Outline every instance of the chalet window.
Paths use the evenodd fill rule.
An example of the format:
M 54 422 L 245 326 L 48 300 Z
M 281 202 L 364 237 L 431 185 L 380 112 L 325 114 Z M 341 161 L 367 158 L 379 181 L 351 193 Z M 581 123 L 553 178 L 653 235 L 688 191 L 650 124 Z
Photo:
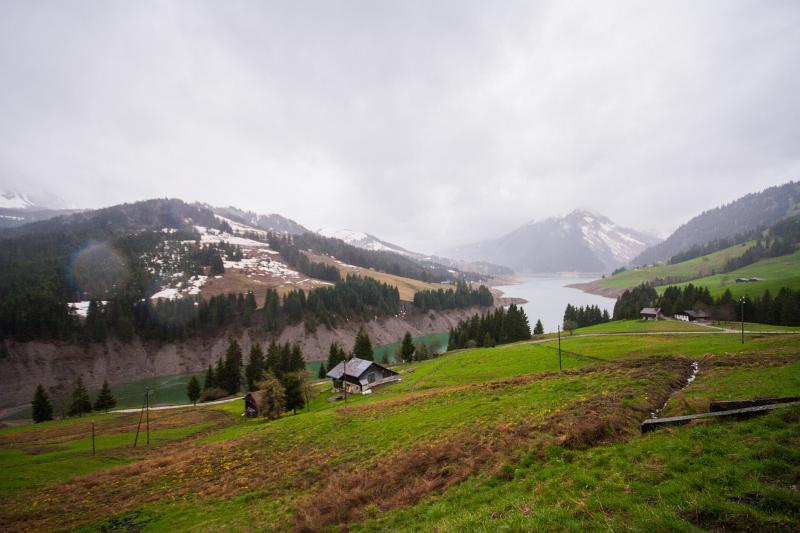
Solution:
M 374 372 L 371 372 L 367 374 L 367 381 L 368 383 L 372 383 L 376 380 L 376 376 Z

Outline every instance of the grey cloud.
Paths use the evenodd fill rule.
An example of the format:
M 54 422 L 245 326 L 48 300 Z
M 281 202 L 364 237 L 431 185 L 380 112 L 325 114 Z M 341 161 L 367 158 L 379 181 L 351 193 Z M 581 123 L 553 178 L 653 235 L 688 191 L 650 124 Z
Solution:
M 704 209 L 767 186 L 800 177 L 800 72 L 794 64 L 800 55 L 800 6 L 795 2 L 506 2 L 494 4 L 483 2 L 10 2 L 3 3 L 0 31 L 0 186 L 48 189 L 75 205 L 97 206 L 159 195 L 285 214 L 311 227 L 334 226 L 362 229 L 410 248 L 428 251 L 505 232 L 525 222 L 587 206 L 631 227 L 669 230 Z

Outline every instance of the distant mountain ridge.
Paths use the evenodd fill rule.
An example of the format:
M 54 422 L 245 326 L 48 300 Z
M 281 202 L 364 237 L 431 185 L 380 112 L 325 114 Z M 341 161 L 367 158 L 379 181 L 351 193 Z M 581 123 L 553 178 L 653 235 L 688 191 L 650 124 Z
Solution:
M 44 201 L 38 197 L 14 190 L 2 190 L 0 194 L 0 229 L 16 227 L 36 221 L 45 220 L 61 215 L 77 212 L 78 210 L 64 208 L 65 203 L 53 195 L 49 195 Z
M 339 229 L 327 227 L 318 229 L 317 233 L 325 237 L 339 239 L 352 246 L 368 250 L 390 252 L 399 254 L 424 263 L 436 263 L 465 272 L 471 272 L 487 276 L 509 276 L 513 274 L 513 270 L 503 266 L 484 261 L 468 261 L 435 255 L 428 255 L 412 251 L 364 232 L 347 229 Z
M 370 234 L 364 232 L 347 229 L 338 229 L 330 227 L 325 227 L 317 230 L 318 234 L 328 238 L 340 239 L 346 243 L 359 248 L 376 251 L 388 251 L 420 259 L 427 257 L 423 254 L 412 252 L 400 246 L 380 239 Z
M 444 255 L 472 261 L 489 261 L 507 266 L 521 273 L 568 272 L 605 272 L 624 265 L 649 246 L 657 242 L 657 238 L 642 232 L 620 226 L 603 215 L 580 209 L 561 217 L 554 217 L 529 223 L 499 238 L 470 244 L 445 251 Z
M 641 252 L 631 261 L 631 265 L 646 265 L 669 260 L 672 256 L 685 251 L 696 245 L 704 245 L 712 240 L 730 237 L 754 230 L 760 227 L 768 227 L 787 217 L 800 213 L 800 182 L 792 182 L 768 188 L 760 192 L 748 194 L 730 203 L 703 212 L 682 225 L 665 240 Z
M 278 214 L 271 214 L 265 215 L 228 206 L 211 208 L 216 214 L 230 218 L 237 219 L 241 222 L 262 230 L 298 235 L 311 232 L 308 229 L 293 220 Z

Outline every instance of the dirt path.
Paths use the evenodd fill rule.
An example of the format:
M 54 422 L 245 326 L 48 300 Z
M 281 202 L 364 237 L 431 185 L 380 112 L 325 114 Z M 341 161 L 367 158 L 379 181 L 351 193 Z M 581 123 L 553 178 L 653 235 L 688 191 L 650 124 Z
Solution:
M 151 411 L 156 411 L 195 407 L 191 404 L 180 404 L 178 405 L 164 405 L 150 408 Z M 224 404 L 243 399 L 243 395 L 242 397 L 237 397 L 208 402 L 204 402 L 199 404 L 200 407 L 214 405 Z M 138 412 L 143 408 L 138 407 L 136 408 L 132 408 L 109 411 L 110 414 L 126 414 Z

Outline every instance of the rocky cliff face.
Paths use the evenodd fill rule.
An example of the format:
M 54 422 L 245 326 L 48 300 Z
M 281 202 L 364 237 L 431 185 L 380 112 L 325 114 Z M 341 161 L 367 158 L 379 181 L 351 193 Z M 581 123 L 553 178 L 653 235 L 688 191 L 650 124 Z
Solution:
M 178 343 L 135 342 L 127 343 L 111 340 L 104 343 L 80 344 L 5 341 L 4 348 L 0 353 L 0 409 L 29 403 L 39 382 L 59 395 L 70 391 L 78 375 L 82 375 L 89 388 L 99 388 L 105 378 L 112 385 L 150 377 L 183 373 L 203 370 L 223 356 L 228 344 L 228 335 L 207 339 L 197 338 Z M 460 320 L 485 309 L 474 308 L 435 313 L 421 313 L 410 308 L 399 316 L 370 321 L 365 325 L 374 345 L 396 342 L 408 331 L 414 336 L 435 332 L 446 331 Z M 348 323 L 335 330 L 328 330 L 321 326 L 314 334 L 307 334 L 302 324 L 285 328 L 278 340 L 282 342 L 299 342 L 307 360 L 326 359 L 330 343 L 335 341 L 347 348 L 352 347 L 359 323 Z M 261 332 L 246 330 L 232 334 L 244 348 L 245 360 L 253 342 L 267 343 L 272 339 Z

